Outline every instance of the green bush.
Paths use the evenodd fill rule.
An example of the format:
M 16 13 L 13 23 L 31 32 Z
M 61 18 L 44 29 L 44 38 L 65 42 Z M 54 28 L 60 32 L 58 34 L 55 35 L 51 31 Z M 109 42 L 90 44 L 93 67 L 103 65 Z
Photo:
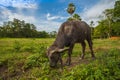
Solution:
M 19 41 L 15 41 L 13 47 L 15 51 L 20 51 L 20 50 L 22 46 Z
M 44 43 L 42 46 L 42 43 L 38 49 L 40 50 L 36 51 L 39 53 L 36 53 L 27 57 L 27 59 L 25 63 L 25 68 L 38 67 L 42 67 L 42 65 L 46 63 L 47 61 L 48 63 L 48 58 L 47 58 L 45 53 L 46 49 L 46 46 L 45 48 Z

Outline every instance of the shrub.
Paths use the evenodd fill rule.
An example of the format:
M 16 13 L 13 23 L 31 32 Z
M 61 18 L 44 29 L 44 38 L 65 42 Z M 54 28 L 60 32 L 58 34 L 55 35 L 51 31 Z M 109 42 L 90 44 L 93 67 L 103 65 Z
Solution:
M 22 46 L 19 41 L 15 41 L 13 47 L 15 51 L 20 51 L 20 50 Z
M 42 67 L 42 65 L 46 63 L 47 61 L 48 63 L 48 60 L 45 55 L 46 46 L 45 48 L 44 43 L 43 45 L 41 44 L 38 52 L 40 53 L 36 53 L 32 55 L 28 56 L 25 64 L 26 64 L 25 67 L 25 68 L 38 67 Z

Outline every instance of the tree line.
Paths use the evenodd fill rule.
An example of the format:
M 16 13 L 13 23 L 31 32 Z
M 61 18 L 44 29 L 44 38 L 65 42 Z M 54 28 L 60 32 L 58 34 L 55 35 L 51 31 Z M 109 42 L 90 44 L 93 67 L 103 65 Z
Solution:
M 23 19 L 22 21 L 18 19 L 14 18 L 13 21 L 4 22 L 2 26 L 0 26 L 0 37 L 4 37 L 17 38 L 42 38 L 55 37 L 56 35 L 56 31 L 50 32 L 49 33 L 45 31 L 38 31 L 37 32 L 36 27 L 34 24 L 26 23 Z

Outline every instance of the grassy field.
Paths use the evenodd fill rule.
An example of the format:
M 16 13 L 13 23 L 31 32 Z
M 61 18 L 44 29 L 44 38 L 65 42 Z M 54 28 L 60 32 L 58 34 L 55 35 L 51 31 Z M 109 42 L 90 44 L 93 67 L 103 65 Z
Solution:
M 114 39 L 116 40 L 108 39 L 97 39 L 93 40 L 94 46 L 93 44 L 94 50 L 94 52 L 96 56 L 96 59 L 94 60 L 91 59 L 90 51 L 88 46 L 87 44 L 86 51 L 85 60 L 79 60 L 81 53 L 81 48 L 80 44 L 76 44 L 73 50 L 72 58 L 72 62 L 71 66 L 64 66 L 64 68 L 62 71 L 58 63 L 58 68 L 54 69 L 51 69 L 49 66 L 49 62 L 45 54 L 47 46 L 50 46 L 54 40 L 55 39 L 45 38 L 47 39 L 32 38 L 34 39 L 30 38 L 26 39 L 27 38 L 1 38 L 0 41 L 0 80 L 120 80 L 120 39 Z M 65 61 L 67 56 L 65 53 L 63 56 L 64 63 Z

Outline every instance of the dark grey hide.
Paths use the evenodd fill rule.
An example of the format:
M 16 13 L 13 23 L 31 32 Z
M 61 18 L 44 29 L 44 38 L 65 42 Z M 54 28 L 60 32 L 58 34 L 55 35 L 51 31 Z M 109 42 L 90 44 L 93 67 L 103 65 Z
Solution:
M 60 27 L 56 38 L 53 44 L 48 48 L 47 53 L 48 59 L 49 57 L 50 65 L 51 67 L 55 67 L 56 66 L 58 61 L 60 61 L 61 65 L 63 65 L 61 55 L 62 52 L 67 51 L 68 51 L 68 58 L 66 62 L 67 65 L 70 65 L 71 63 L 71 54 L 75 43 L 81 43 L 82 47 L 82 54 L 81 58 L 84 59 L 85 51 L 86 44 L 85 41 L 86 39 L 88 43 L 91 51 L 91 54 L 93 58 L 95 57 L 93 51 L 92 45 L 91 34 L 91 30 L 88 24 L 83 21 L 67 21 L 63 23 Z M 64 48 L 67 47 L 69 48 Z

